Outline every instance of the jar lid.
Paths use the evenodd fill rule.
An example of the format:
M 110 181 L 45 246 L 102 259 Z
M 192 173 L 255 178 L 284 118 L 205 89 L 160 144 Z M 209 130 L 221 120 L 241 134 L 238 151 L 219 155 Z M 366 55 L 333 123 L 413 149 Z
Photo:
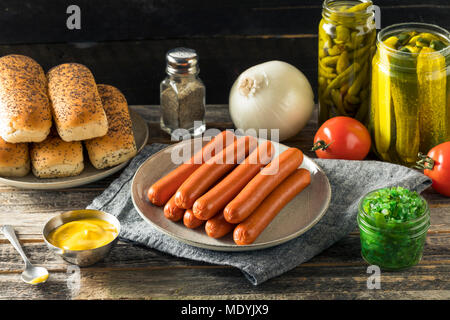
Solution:
M 167 66 L 166 70 L 168 74 L 196 74 L 199 72 L 198 61 L 198 56 L 195 50 L 188 48 L 181 47 L 169 50 L 166 55 Z

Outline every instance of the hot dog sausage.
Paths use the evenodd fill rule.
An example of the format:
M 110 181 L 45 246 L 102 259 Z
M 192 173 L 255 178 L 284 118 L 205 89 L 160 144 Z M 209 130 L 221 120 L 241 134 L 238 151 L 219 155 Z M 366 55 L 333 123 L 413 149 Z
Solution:
M 298 169 L 282 182 L 261 204 L 248 218 L 235 227 L 233 234 L 233 238 L 236 244 L 241 245 L 247 245 L 253 243 L 261 233 L 277 215 L 285 205 L 310 184 L 311 179 L 309 170 L 303 169 Z
M 214 155 L 216 151 L 223 150 L 228 145 L 235 142 L 235 135 L 230 131 L 223 131 L 216 136 L 188 161 L 182 164 L 152 185 L 147 192 L 147 196 L 152 203 L 158 206 L 163 206 L 189 176 L 207 160 L 208 160 Z
M 186 209 L 182 209 L 176 206 L 173 195 L 167 202 L 164 207 L 164 216 L 168 219 L 175 222 L 180 220 L 182 219 Z
M 184 214 L 183 218 L 183 222 L 186 227 L 192 229 L 196 228 L 203 224 L 205 222 L 202 220 L 200 220 L 195 217 L 191 209 L 187 209 Z
M 193 173 L 186 179 L 176 192 L 175 197 L 175 202 L 178 207 L 187 209 L 191 208 L 196 200 L 201 196 L 217 181 L 224 175 L 235 167 L 238 163 L 242 162 L 245 158 L 257 145 L 257 139 L 250 136 L 238 137 L 234 144 L 230 144 L 221 152 L 203 164 Z
M 194 215 L 199 219 L 203 220 L 207 220 L 213 217 L 218 212 L 225 207 L 227 203 L 231 201 L 242 189 L 261 169 L 263 167 L 269 163 L 272 158 L 274 151 L 273 145 L 270 141 L 266 141 L 261 144 L 247 157 L 243 163 L 239 164 L 236 168 L 214 187 L 195 201 L 193 208 Z
M 232 201 L 227 204 L 224 210 L 224 215 L 226 220 L 231 223 L 240 223 L 252 213 L 261 203 L 282 181 L 299 167 L 303 160 L 303 154 L 298 148 L 289 148 L 274 159 L 255 176 L 241 191 Z
M 205 225 L 205 230 L 208 236 L 212 237 L 213 238 L 220 238 L 232 231 L 235 226 L 235 225 L 230 223 L 226 221 L 224 217 L 223 212 L 220 212 L 217 214 L 212 218 L 208 220 L 207 221 Z

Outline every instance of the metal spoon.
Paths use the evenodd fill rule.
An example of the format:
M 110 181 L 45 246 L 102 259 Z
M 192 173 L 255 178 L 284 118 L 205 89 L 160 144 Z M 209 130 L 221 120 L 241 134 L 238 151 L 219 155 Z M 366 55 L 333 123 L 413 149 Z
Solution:
M 7 239 L 10 241 L 13 246 L 19 253 L 25 263 L 25 268 L 21 276 L 23 281 L 29 284 L 37 284 L 46 282 L 48 278 L 49 274 L 46 268 L 33 266 L 25 254 L 15 234 L 14 228 L 9 225 L 3 225 L 0 229 Z

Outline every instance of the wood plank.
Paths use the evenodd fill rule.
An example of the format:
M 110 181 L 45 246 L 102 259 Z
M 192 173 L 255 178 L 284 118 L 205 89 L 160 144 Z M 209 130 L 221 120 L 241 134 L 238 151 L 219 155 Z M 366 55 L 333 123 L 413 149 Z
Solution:
M 74 290 L 68 285 L 69 275 L 63 272 L 53 274 L 46 284 L 38 286 L 31 286 L 21 282 L 19 275 L 12 277 L 0 274 L 0 299 L 14 300 L 19 299 L 44 299 L 48 300 L 59 299 L 141 299 L 190 300 L 258 300 L 347 299 L 400 299 L 441 300 L 450 298 L 450 291 L 447 284 L 433 288 L 420 290 L 417 279 L 413 277 L 409 279 L 401 278 L 388 279 L 384 277 L 382 281 L 389 281 L 390 287 L 386 291 L 382 282 L 381 290 L 369 290 L 365 288 L 365 270 L 358 270 L 361 275 L 357 282 L 350 275 L 337 281 L 330 280 L 326 286 L 327 276 L 319 280 L 309 277 L 306 281 L 305 277 L 289 279 L 291 283 L 266 283 L 255 288 L 250 286 L 237 271 L 223 272 L 218 275 L 200 270 L 197 275 L 184 276 L 184 271 L 180 271 L 167 274 L 161 272 L 151 273 L 146 272 L 112 273 L 91 273 L 83 275 L 79 290 Z M 196 290 L 191 290 L 191 286 L 187 288 L 187 283 L 174 283 L 173 279 L 178 276 L 192 283 L 214 283 L 213 287 L 216 291 L 204 291 L 205 285 Z M 315 288 L 302 289 L 302 285 L 307 283 L 314 284 Z M 415 288 L 409 286 L 401 290 L 403 283 L 414 283 Z M 427 287 L 440 282 L 427 279 Z M 227 280 L 215 285 L 217 277 Z M 289 287 L 288 292 L 272 289 Z M 330 290 L 330 285 L 338 285 L 338 289 Z M 355 284 L 351 287 L 345 286 L 345 282 Z M 135 281 L 138 277 L 144 281 Z M 293 292 L 295 287 L 298 292 Z M 234 287 L 231 283 L 237 283 Z M 294 287 L 292 283 L 299 285 Z M 349 272 L 354 274 L 355 270 Z M 133 282 L 133 286 L 128 285 Z
M 82 269 L 79 288 L 68 285 L 71 275 L 64 272 L 53 273 L 46 284 L 31 287 L 21 282 L 18 275 L 0 274 L 0 299 L 13 299 L 19 297 L 26 299 L 34 298 L 55 299 L 73 298 L 78 299 L 265 299 L 269 298 L 284 299 L 297 299 L 329 297 L 336 299 L 360 298 L 369 299 L 385 299 L 415 297 L 418 291 L 433 293 L 428 299 L 444 299 L 449 297 L 450 274 L 448 266 L 426 266 L 418 265 L 407 272 L 397 273 L 381 273 L 381 290 L 367 290 L 368 275 L 365 266 L 357 267 L 334 268 L 331 273 L 329 268 L 313 267 L 299 267 L 279 277 L 274 278 L 256 287 L 250 284 L 237 269 L 212 268 L 139 270 L 104 270 Z
M 104 260 L 87 269 L 94 270 L 130 270 L 139 269 L 151 270 L 165 268 L 210 268 L 232 268 L 230 267 L 218 266 L 192 260 L 180 258 L 149 248 L 120 241 L 112 250 L 109 256 Z M 360 256 L 360 243 L 359 234 L 350 234 L 309 261 L 300 266 L 305 267 L 326 267 L 330 268 L 339 267 L 354 267 L 367 265 Z M 423 258 L 421 262 L 422 265 L 450 265 L 450 233 L 430 233 L 427 237 Z M 23 243 L 24 250 L 32 262 L 46 267 L 51 271 L 57 271 L 66 270 L 68 264 L 57 256 L 50 253 L 43 242 Z M 18 254 L 8 242 L 0 242 L 0 255 L 5 258 L 0 261 L 0 273 L 21 273 L 23 262 Z
M 208 296 L 212 299 L 225 296 L 244 296 L 251 295 L 262 299 L 266 293 L 282 295 L 290 294 L 300 298 L 305 293 L 331 293 L 343 296 L 360 291 L 367 292 L 367 278 L 366 267 L 344 268 L 334 268 L 332 274 L 328 268 L 314 267 L 295 268 L 283 276 L 271 279 L 256 288 L 247 281 L 238 270 L 217 268 L 160 270 L 153 270 L 149 276 L 148 272 L 139 270 L 115 272 L 94 272 L 86 271 L 83 275 L 80 291 L 77 297 L 82 299 L 103 298 L 113 299 L 130 298 L 175 299 L 179 297 L 189 298 L 200 296 Z M 394 273 L 382 274 L 381 284 L 384 292 L 398 291 L 399 287 L 404 292 L 411 290 L 417 291 L 417 282 L 420 281 L 422 290 L 448 290 L 449 280 L 448 267 L 435 267 L 431 270 L 427 267 L 418 266 L 408 273 L 398 274 Z M 126 285 L 132 278 L 140 280 L 132 287 Z M 427 275 L 432 271 L 433 275 Z M 179 279 L 183 279 L 182 283 Z
M 262 35 L 307 34 L 317 33 L 317 24 L 320 19 L 322 5 L 321 1 L 307 0 L 300 1 L 290 0 L 281 2 L 271 1 L 244 1 L 208 2 L 197 0 L 182 1 L 114 0 L 103 2 L 95 2 L 87 0 L 79 0 L 75 3 L 81 8 L 81 30 L 69 30 L 66 26 L 66 19 L 70 16 L 66 12 L 67 7 L 73 3 L 69 1 L 50 1 L 42 0 L 24 1 L 5 0 L 1 3 L 5 9 L 0 16 L 0 24 L 10 26 L 0 32 L 0 43 L 80 42 L 179 38 L 239 36 L 245 35 L 258 36 Z M 418 0 L 403 1 L 374 1 L 381 7 L 383 27 L 401 21 L 425 21 L 438 24 L 448 28 L 448 21 L 445 9 L 449 8 L 448 2 L 441 0 L 423 2 Z
M 73 298 L 72 291 L 68 286 L 68 279 L 69 275 L 64 272 L 55 272 L 50 275 L 49 279 L 46 283 L 36 286 L 32 286 L 23 282 L 20 277 L 20 273 L 16 274 L 12 274 L 0 273 L 0 300 L 22 300 L 27 299 L 50 300 L 54 300 L 69 299 Z
M 43 244 L 24 244 L 25 251 L 33 262 L 38 261 L 49 269 L 51 274 L 48 283 L 37 287 L 30 287 L 22 283 L 19 278 L 22 262 L 10 245 L 0 245 L 0 255 L 5 258 L 0 261 L 0 299 L 16 297 L 54 299 L 58 298 L 97 299 L 233 299 L 245 298 L 264 299 L 268 298 L 293 299 L 328 297 L 333 298 L 365 298 L 363 299 L 422 297 L 417 291 L 418 287 L 431 294 L 428 299 L 448 297 L 450 285 L 450 235 L 428 235 L 423 259 L 419 265 L 404 271 L 396 272 L 381 272 L 381 290 L 368 290 L 366 286 L 367 278 L 367 264 L 361 259 L 359 251 L 359 239 L 356 235 L 347 237 L 311 260 L 278 277 L 272 279 L 257 287 L 252 286 L 244 277 L 239 270 L 231 267 L 213 265 L 175 257 L 153 250 L 122 243 L 118 244 L 105 261 L 91 267 L 81 268 L 79 292 L 74 292 L 68 284 L 73 277 L 67 268 L 69 265 L 42 248 Z
M 185 46 L 195 48 L 200 55 L 201 76 L 207 87 L 206 99 L 208 103 L 226 103 L 231 86 L 239 74 L 249 67 L 270 60 L 283 60 L 302 70 L 310 81 L 317 98 L 317 29 L 321 14 L 321 3 L 316 1 L 288 1 L 282 4 L 270 1 L 252 1 L 245 3 L 234 1 L 224 4 L 190 0 L 188 6 L 184 2 L 136 0 L 132 1 L 116 0 L 100 3 L 84 0 L 77 3 L 82 9 L 83 25 L 81 30 L 69 30 L 65 27 L 67 6 L 72 3 L 68 1 L 46 1 L 42 0 L 26 1 L 5 0 L 3 6 L 4 10 L 0 16 L 0 22 L 8 27 L 0 31 L 0 55 L 15 53 L 31 56 L 47 70 L 58 64 L 66 62 L 77 62 L 87 65 L 93 72 L 98 82 L 112 84 L 121 89 L 131 104 L 159 104 L 159 83 L 164 78 L 165 54 L 171 48 Z M 391 1 L 380 3 L 382 27 L 401 22 L 422 21 L 436 24 L 450 30 L 447 14 L 449 6 L 445 0 L 424 3 L 418 0 L 397 2 Z
M 241 72 L 254 65 L 271 60 L 280 60 L 290 63 L 300 69 L 310 81 L 315 91 L 317 79 L 317 38 L 277 38 L 263 39 L 230 37 L 203 39 L 196 38 L 182 39 L 168 39 L 110 42 L 98 42 L 82 45 L 75 43 L 21 44 L 8 44 L 0 45 L 0 56 L 15 53 L 29 56 L 36 60 L 46 72 L 52 67 L 59 64 L 69 62 L 76 62 L 86 65 L 93 73 L 98 83 L 104 83 L 116 86 L 122 91 L 130 104 L 159 104 L 159 84 L 165 77 L 165 55 L 168 50 L 180 46 L 193 48 L 198 52 L 200 59 L 200 77 L 206 85 L 206 100 L 207 104 L 227 103 L 230 88 Z

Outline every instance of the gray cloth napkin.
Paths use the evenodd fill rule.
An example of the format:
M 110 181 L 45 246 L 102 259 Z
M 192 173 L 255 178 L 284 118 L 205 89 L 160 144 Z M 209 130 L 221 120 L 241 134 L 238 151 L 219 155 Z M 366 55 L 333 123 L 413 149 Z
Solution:
M 357 228 L 356 216 L 357 212 L 357 205 L 361 197 L 370 191 L 381 187 L 398 186 L 421 192 L 431 185 L 431 180 L 419 172 L 402 166 L 378 161 L 356 161 L 313 159 L 325 171 L 331 184 L 332 192 L 331 202 L 328 210 L 321 220 L 312 228 L 302 235 L 283 244 L 268 249 L 246 252 L 221 252 L 194 247 L 167 236 L 148 224 L 142 219 L 134 208 L 130 195 L 130 187 L 133 176 L 137 169 L 148 157 L 167 146 L 163 144 L 152 144 L 144 148 L 131 162 L 118 178 L 86 208 L 102 210 L 113 214 L 120 220 L 122 227 L 120 239 L 140 244 L 180 257 L 221 265 L 229 265 L 240 269 L 248 280 L 255 285 L 282 274 L 309 260 Z

